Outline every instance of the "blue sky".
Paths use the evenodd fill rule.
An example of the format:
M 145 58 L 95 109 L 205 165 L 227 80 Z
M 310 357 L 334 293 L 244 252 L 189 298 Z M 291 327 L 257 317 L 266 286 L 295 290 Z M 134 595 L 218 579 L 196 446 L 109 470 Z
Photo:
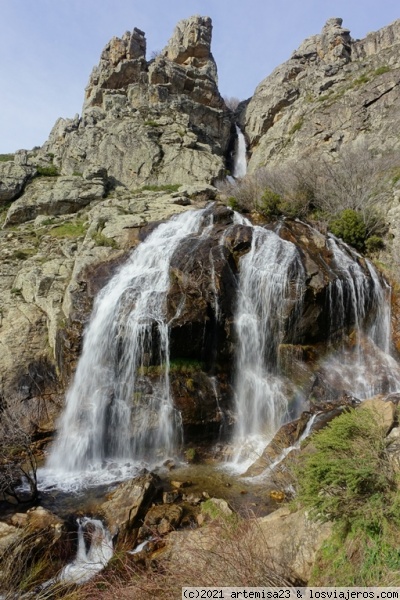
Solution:
M 353 38 L 359 38 L 390 23 L 400 16 L 398 0 L 247 0 L 80 0 L 0 0 L 0 16 L 2 25 L 0 47 L 0 152 L 12 152 L 20 148 L 29 148 L 44 143 L 57 117 L 72 117 L 81 111 L 84 89 L 93 66 L 98 63 L 101 51 L 112 36 L 121 36 L 125 31 L 138 27 L 146 32 L 148 54 L 165 46 L 177 22 L 194 14 L 209 15 L 213 20 L 213 52 L 218 66 L 220 90 L 223 95 L 246 98 L 252 95 L 256 86 L 278 65 L 289 57 L 303 39 L 319 32 L 327 19 L 334 16 L 343 18 L 343 24 L 350 29 Z

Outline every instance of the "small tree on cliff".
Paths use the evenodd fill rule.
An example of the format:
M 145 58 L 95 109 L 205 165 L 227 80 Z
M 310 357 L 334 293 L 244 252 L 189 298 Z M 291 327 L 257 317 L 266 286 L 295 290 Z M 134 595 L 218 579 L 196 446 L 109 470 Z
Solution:
M 32 446 L 32 436 L 23 426 L 22 412 L 19 401 L 16 401 L 0 407 L 0 494 L 6 501 L 12 498 L 18 502 L 35 500 L 38 496 L 37 481 L 37 462 Z M 27 482 L 29 489 L 29 493 L 22 493 L 18 490 L 23 480 Z

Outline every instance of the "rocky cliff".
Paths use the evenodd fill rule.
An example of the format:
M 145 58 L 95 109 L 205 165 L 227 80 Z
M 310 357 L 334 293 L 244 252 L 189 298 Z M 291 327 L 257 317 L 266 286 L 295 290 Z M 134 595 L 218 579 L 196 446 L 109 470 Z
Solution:
M 71 120 L 60 119 L 56 124 L 41 152 L 41 156 L 52 155 L 54 163 L 62 174 L 68 175 L 99 165 L 106 169 L 112 185 L 123 185 L 131 189 L 144 184 L 189 183 L 199 180 L 211 183 L 224 174 L 225 156 L 230 137 L 231 125 L 229 113 L 218 91 L 216 65 L 210 49 L 212 28 L 211 19 L 207 17 L 193 17 L 178 24 L 172 37 L 163 51 L 152 60 L 146 62 L 146 40 L 143 32 L 136 29 L 110 41 L 102 52 L 99 65 L 93 69 L 86 91 L 82 117 Z
M 211 53 L 211 20 L 207 17 L 194 17 L 179 23 L 165 50 L 147 62 L 145 33 L 137 29 L 109 41 L 90 77 L 81 118 L 58 120 L 42 149 L 18 152 L 13 161 L 0 163 L 0 201 L 4 218 L 0 241 L 2 255 L 0 325 L 1 402 L 20 401 L 27 422 L 42 432 L 52 430 L 82 345 L 82 335 L 95 295 L 155 223 L 218 198 L 216 188 L 209 184 L 224 175 L 232 131 L 232 116 L 218 92 L 216 64 Z M 333 149 L 364 134 L 385 146 L 398 144 L 399 58 L 400 21 L 360 41 L 354 41 L 339 19 L 330 19 L 321 34 L 306 40 L 290 59 L 260 85 L 252 99 L 243 106 L 239 116 L 249 144 L 250 171 L 268 161 L 299 156 L 304 149 Z M 171 329 L 171 358 L 201 363 L 202 367 L 186 374 L 177 369 L 171 376 L 171 386 L 188 432 L 205 437 L 219 430 L 220 422 L 211 379 L 219 369 L 222 406 L 228 416 L 232 407 L 233 313 L 240 256 L 250 250 L 251 229 L 233 223 L 232 211 L 219 207 L 212 212 L 213 235 L 185 241 L 172 259 L 168 310 L 174 315 L 182 307 Z M 327 388 L 324 372 L 316 380 L 315 353 L 323 355 L 330 319 L 327 312 L 332 256 L 327 239 L 305 225 L 288 221 L 279 235 L 297 244 L 307 277 L 301 324 L 295 335 L 285 334 L 278 357 L 289 377 L 308 382 L 306 394 L 323 398 Z M 213 305 L 217 288 L 218 316 Z M 316 352 L 304 348 L 314 343 Z M 360 266 L 369 278 L 364 262 Z
M 249 146 L 249 171 L 254 171 L 265 164 L 286 159 L 294 159 L 316 152 L 330 152 L 338 150 L 341 145 L 365 136 L 371 146 L 380 149 L 398 148 L 400 123 L 398 117 L 400 106 L 400 20 L 359 40 L 352 39 L 349 30 L 342 26 L 342 19 L 332 18 L 327 21 L 320 34 L 306 39 L 287 61 L 278 67 L 260 83 L 251 99 L 244 104 L 240 113 L 240 122 L 245 131 Z

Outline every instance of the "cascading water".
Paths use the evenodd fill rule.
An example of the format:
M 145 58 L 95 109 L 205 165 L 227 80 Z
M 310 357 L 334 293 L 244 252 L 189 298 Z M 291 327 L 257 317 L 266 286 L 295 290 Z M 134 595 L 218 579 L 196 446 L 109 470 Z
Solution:
M 390 287 L 379 278 L 373 266 L 369 261 L 365 261 L 366 271 L 361 268 L 359 261 L 364 259 L 342 242 L 331 237 L 328 242 L 333 255 L 336 271 L 339 276 L 329 285 L 329 313 L 331 321 L 331 344 L 340 348 L 325 361 L 324 368 L 334 388 L 335 381 L 341 380 L 341 386 L 349 393 L 360 399 L 365 399 L 377 394 L 394 392 L 400 388 L 400 372 L 399 365 L 390 355 L 391 332 L 390 327 Z M 347 323 L 353 323 L 353 330 L 351 334 L 351 347 L 345 344 L 344 334 Z
M 83 351 L 67 400 L 58 436 L 48 461 L 49 481 L 56 474 L 66 482 L 70 473 L 92 472 L 90 485 L 121 478 L 120 471 L 128 460 L 154 462 L 174 453 L 179 445 L 182 428 L 179 412 L 175 409 L 171 396 L 169 377 L 169 344 L 170 326 L 166 314 L 170 264 L 174 252 L 185 238 L 191 237 L 190 258 L 196 255 L 196 244 L 202 244 L 205 237 L 219 235 L 219 243 L 210 258 L 210 304 L 219 327 L 225 314 L 220 303 L 220 270 L 226 252 L 244 227 L 244 240 L 252 238 L 250 250 L 239 259 L 236 304 L 234 323 L 236 337 L 235 362 L 235 421 L 232 460 L 236 470 L 244 471 L 260 454 L 282 423 L 294 414 L 296 403 L 303 400 L 302 392 L 280 371 L 279 344 L 304 344 L 296 334 L 308 286 L 303 251 L 271 230 L 253 225 L 238 214 L 231 215 L 224 230 L 218 220 L 214 223 L 212 210 L 187 211 L 159 226 L 135 251 L 96 299 L 92 317 L 84 337 Z M 323 311 L 328 325 L 329 352 L 313 365 L 314 372 L 334 388 L 360 398 L 400 389 L 400 371 L 396 362 L 389 356 L 390 324 L 389 288 L 382 282 L 372 266 L 344 244 L 331 237 L 328 241 L 327 257 L 323 268 L 328 309 Z M 108 458 L 117 463 L 118 475 L 103 478 L 98 475 Z M 217 381 L 213 380 L 216 403 L 222 423 L 230 424 L 220 407 Z M 183 308 L 180 304 L 176 310 L 175 319 Z
M 87 517 L 77 518 L 78 530 L 77 534 L 78 538 L 77 552 L 75 559 L 64 567 L 56 577 L 47 581 L 38 588 L 38 591 L 49 591 L 61 584 L 82 584 L 88 581 L 105 568 L 114 554 L 112 537 L 109 531 L 100 520 Z M 31 598 L 31 593 L 26 596 Z
M 169 265 L 172 254 L 181 240 L 187 236 L 198 232 L 206 209 L 186 212 L 159 226 L 134 252 L 128 261 L 110 281 L 97 298 L 89 325 L 85 333 L 83 350 L 72 385 L 67 396 L 65 411 L 60 422 L 59 433 L 48 460 L 48 467 L 58 472 L 83 470 L 108 458 L 124 459 L 161 458 L 174 452 L 181 434 L 179 413 L 174 409 L 170 394 L 169 375 L 169 327 L 166 316 L 166 295 L 169 284 Z M 158 365 L 152 391 L 143 402 L 144 392 L 141 374 L 154 362 Z
M 237 448 L 233 461 L 244 470 L 258 457 L 287 415 L 287 398 L 283 379 L 278 372 L 278 346 L 281 342 L 288 319 L 295 325 L 296 306 L 301 302 L 304 272 L 296 246 L 290 242 L 282 240 L 276 233 L 254 226 L 251 250 L 240 259 L 240 270 L 238 296 L 235 320 L 238 347 L 237 351 L 235 393 L 236 399 L 237 421 L 235 429 L 234 442 Z
M 108 563 L 113 555 L 113 546 L 111 534 L 104 526 L 100 520 L 84 517 L 78 520 L 78 545 L 77 554 L 75 560 L 65 566 L 57 578 L 57 581 L 64 583 L 76 583 L 81 584 L 86 582 L 103 569 Z M 88 546 L 85 539 L 86 529 L 90 529 L 90 538 Z
M 235 179 L 244 177 L 247 172 L 246 146 L 245 136 L 237 125 L 235 125 L 236 129 L 237 138 L 236 139 L 235 145 L 234 160 L 233 175 Z

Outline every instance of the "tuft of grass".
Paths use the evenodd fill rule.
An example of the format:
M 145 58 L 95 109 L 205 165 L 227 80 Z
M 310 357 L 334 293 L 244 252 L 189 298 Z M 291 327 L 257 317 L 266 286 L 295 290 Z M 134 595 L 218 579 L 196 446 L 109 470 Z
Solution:
M 113 239 L 108 237 L 100 232 L 97 232 L 93 233 L 92 238 L 95 242 L 97 246 L 102 246 L 106 247 L 117 248 L 118 246 L 117 242 Z
M 14 259 L 21 260 L 25 260 L 30 257 L 34 255 L 36 252 L 34 249 L 30 248 L 26 249 L 19 249 L 14 251 L 12 255 L 13 260 Z
M 351 88 L 360 86 L 365 84 L 369 82 L 370 81 L 370 77 L 366 74 L 363 74 L 352 82 L 349 87 Z
M 304 121 L 303 117 L 301 117 L 292 127 L 289 131 L 289 135 L 292 135 L 301 129 L 303 125 Z
M 182 185 L 180 184 L 175 184 L 153 185 L 149 185 L 151 184 L 143 186 L 137 190 L 137 192 L 146 191 L 152 191 L 156 192 L 159 191 L 174 192 L 178 191 L 179 187 Z
M 159 127 L 160 125 L 157 121 L 149 119 L 144 122 L 145 125 L 151 127 Z
M 59 226 L 52 228 L 48 233 L 52 236 L 58 238 L 77 238 L 82 237 L 86 234 L 87 224 L 85 221 L 77 220 L 79 221 L 67 222 L 64 223 Z
M 388 65 L 384 65 L 376 69 L 375 70 L 373 73 L 374 76 L 378 76 L 388 72 L 392 70 L 391 69 Z

